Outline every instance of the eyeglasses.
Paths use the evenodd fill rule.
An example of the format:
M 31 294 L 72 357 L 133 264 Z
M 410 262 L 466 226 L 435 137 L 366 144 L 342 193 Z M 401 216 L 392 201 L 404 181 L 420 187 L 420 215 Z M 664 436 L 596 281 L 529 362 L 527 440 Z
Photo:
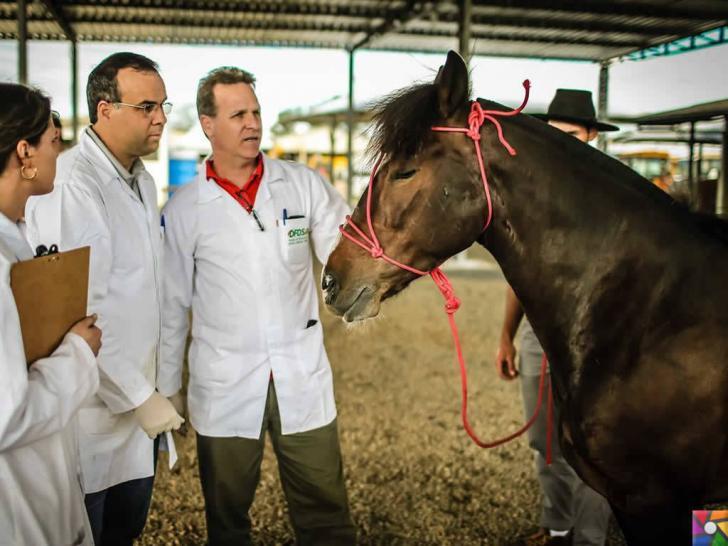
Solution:
M 135 108 L 143 111 L 146 116 L 150 116 L 159 106 L 161 108 L 165 115 L 167 115 L 172 111 L 173 104 L 169 102 L 157 103 L 150 102 L 139 105 L 132 104 L 121 102 L 114 102 L 113 105 L 125 106 Z

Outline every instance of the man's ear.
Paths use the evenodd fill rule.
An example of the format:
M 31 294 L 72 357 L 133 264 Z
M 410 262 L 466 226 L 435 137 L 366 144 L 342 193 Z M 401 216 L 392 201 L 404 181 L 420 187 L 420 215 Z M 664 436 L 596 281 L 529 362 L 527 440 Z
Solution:
M 199 119 L 203 132 L 209 141 L 213 130 L 213 124 L 214 124 L 213 120 L 210 116 L 204 115 L 200 115 L 198 119 Z
M 465 103 L 469 100 L 469 78 L 467 66 L 463 58 L 457 53 L 452 50 L 448 52 L 446 62 L 439 70 L 434 82 L 437 88 L 438 104 L 442 116 L 446 118 L 451 116 Z
M 596 128 L 592 127 L 588 129 L 587 136 L 587 142 L 589 142 L 595 139 L 598 135 L 598 131 Z
M 104 119 L 109 119 L 111 114 L 111 110 L 114 108 L 113 104 L 104 100 L 102 100 L 97 103 L 97 120 Z

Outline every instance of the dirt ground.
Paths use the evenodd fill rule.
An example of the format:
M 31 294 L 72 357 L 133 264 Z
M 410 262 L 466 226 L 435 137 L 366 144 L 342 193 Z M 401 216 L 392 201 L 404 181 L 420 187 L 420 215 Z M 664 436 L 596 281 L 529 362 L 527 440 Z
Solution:
M 460 386 L 457 365 L 441 296 L 430 279 L 422 279 L 384 306 L 381 318 L 350 328 L 326 312 L 322 312 L 327 348 L 334 371 L 341 441 L 351 507 L 361 544 L 452 545 L 503 545 L 516 535 L 537 525 L 540 497 L 534 476 L 532 455 L 523 438 L 492 450 L 479 449 L 467 436 L 460 423 Z M 523 421 L 518 384 L 498 380 L 493 364 L 504 304 L 504 282 L 499 272 L 495 271 L 453 275 L 452 281 L 463 304 L 456 316 L 469 368 L 470 421 L 482 439 L 494 439 L 518 428 Z M 150 515 L 141 545 L 189 545 L 205 543 L 204 511 L 197 470 L 193 434 L 179 442 L 180 462 L 171 474 L 161 463 Z M 292 535 L 271 449 L 268 445 L 252 514 L 256 542 L 263 544 L 291 544 Z M 613 528 L 608 545 L 623 544 Z

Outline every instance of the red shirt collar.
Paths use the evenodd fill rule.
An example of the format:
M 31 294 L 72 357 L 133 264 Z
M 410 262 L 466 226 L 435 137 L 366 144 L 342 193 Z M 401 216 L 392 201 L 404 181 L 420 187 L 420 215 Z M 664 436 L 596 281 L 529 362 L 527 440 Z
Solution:
M 229 180 L 219 176 L 216 172 L 214 168 L 213 158 L 206 161 L 206 179 L 212 180 L 228 193 L 250 214 L 254 205 L 256 196 L 264 173 L 264 162 L 262 158 L 262 154 L 259 153 L 256 159 L 256 167 L 245 184 L 241 188 Z

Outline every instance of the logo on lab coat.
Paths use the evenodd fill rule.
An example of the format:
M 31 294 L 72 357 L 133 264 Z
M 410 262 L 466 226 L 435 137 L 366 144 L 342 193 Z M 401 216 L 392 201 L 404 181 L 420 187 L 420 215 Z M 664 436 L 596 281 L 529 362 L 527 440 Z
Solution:
M 296 228 L 288 230 L 288 242 L 289 246 L 308 242 L 308 235 L 310 232 L 310 228 Z

